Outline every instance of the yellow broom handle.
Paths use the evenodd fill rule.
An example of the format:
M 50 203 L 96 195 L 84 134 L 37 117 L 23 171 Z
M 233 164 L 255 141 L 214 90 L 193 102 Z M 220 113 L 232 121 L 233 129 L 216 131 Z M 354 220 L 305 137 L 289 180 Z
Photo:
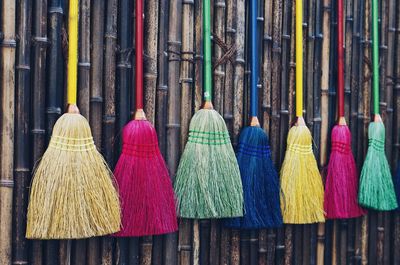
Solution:
M 77 104 L 77 81 L 78 47 L 78 22 L 79 4 L 79 0 L 69 0 L 69 22 L 68 33 L 69 37 L 68 60 L 68 69 L 67 92 L 67 98 L 68 104 Z
M 296 117 L 302 117 L 303 113 L 303 31 L 302 27 L 303 19 L 303 5 L 302 0 L 296 0 L 295 28 L 296 29 L 295 34 L 295 49 L 296 71 Z

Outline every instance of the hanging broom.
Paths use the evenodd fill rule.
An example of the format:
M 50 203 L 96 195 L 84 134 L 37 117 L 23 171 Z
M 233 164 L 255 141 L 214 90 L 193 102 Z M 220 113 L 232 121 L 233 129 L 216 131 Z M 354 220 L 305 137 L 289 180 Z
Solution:
M 242 216 L 243 212 L 243 192 L 239 169 L 224 120 L 218 112 L 214 110 L 211 101 L 212 97 L 211 48 L 210 23 L 210 0 L 203 0 L 204 38 L 204 83 L 205 87 L 204 96 L 205 102 L 203 108 L 194 115 L 190 123 L 189 130 L 189 137 L 180 161 L 176 175 L 175 190 L 177 197 L 180 216 L 186 218 L 214 218 L 235 217 Z
M 86 119 L 80 114 L 76 105 L 77 85 L 77 60 L 78 38 L 78 0 L 71 0 L 69 8 L 69 40 L 68 63 L 68 112 L 61 116 L 55 124 L 49 145 L 34 173 L 30 194 L 27 219 L 27 238 L 44 239 L 61 239 L 84 238 L 103 235 L 117 232 L 120 228 L 120 210 L 118 194 L 114 185 L 113 176 L 101 155 L 95 147 L 89 125 Z
M 239 145 L 236 153 L 242 180 L 245 211 L 243 218 L 233 218 L 225 220 L 225 225 L 234 228 L 254 229 L 278 227 L 282 225 L 282 218 L 279 199 L 280 190 L 278 174 L 274 166 L 271 156 L 268 136 L 260 126 L 257 116 L 258 108 L 258 95 L 257 91 L 258 71 L 258 58 L 257 17 L 258 13 L 257 8 L 257 0 L 251 0 L 251 27 L 251 107 L 250 111 L 251 119 L 250 126 L 245 127 L 242 131 L 239 137 Z
M 167 167 L 159 149 L 157 135 L 155 129 L 151 123 L 147 121 L 143 109 L 143 0 L 136 0 L 136 22 L 135 39 L 136 51 L 136 111 L 133 119 L 123 128 L 122 137 L 123 146 L 121 155 L 117 163 L 114 173 L 118 183 L 121 201 L 122 213 L 122 230 L 114 236 L 121 237 L 155 235 L 170 233 L 177 230 L 177 222 L 174 193 Z
M 303 7 L 302 0 L 296 0 L 296 16 L 295 20 L 296 38 L 296 109 L 297 123 L 289 130 L 287 142 L 287 149 L 281 170 L 281 204 L 283 219 L 284 223 L 295 224 L 303 224 L 320 222 L 324 222 L 324 215 L 323 204 L 324 190 L 321 177 L 312 149 L 312 137 L 310 131 L 306 126 L 302 115 L 303 109 L 303 34 L 302 26 L 303 13 Z
M 325 188 L 324 207 L 327 218 L 352 218 L 361 216 L 366 212 L 359 206 L 357 201 L 358 183 L 358 177 L 356 165 L 351 148 L 351 134 L 345 120 L 344 99 L 344 64 L 343 21 L 343 0 L 338 0 L 338 77 L 338 97 L 339 121 L 337 125 L 333 128 L 331 137 L 332 149 L 328 166 L 327 176 Z
M 395 192 L 390 169 L 385 153 L 385 128 L 379 113 L 379 52 L 378 29 L 378 5 L 377 0 L 372 0 L 372 27 L 373 69 L 373 107 L 374 121 L 370 123 L 368 130 L 368 139 L 369 141 L 367 155 L 364 162 L 361 174 L 360 183 L 360 188 L 358 196 L 358 200 L 361 205 L 378 210 L 392 210 L 397 208 L 397 204 Z

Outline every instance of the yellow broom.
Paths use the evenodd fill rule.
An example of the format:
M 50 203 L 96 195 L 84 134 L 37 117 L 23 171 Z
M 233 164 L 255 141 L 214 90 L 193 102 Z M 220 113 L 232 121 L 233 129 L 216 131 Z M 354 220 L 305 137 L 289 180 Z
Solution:
M 281 170 L 281 206 L 284 223 L 295 224 L 303 224 L 321 222 L 325 221 L 323 208 L 324 190 L 321 177 L 312 149 L 312 136 L 304 121 L 303 114 L 303 44 L 302 15 L 303 9 L 302 0 L 296 0 L 296 99 L 296 109 L 297 123 L 289 131 L 287 142 L 287 148 L 283 164 Z
M 61 239 L 84 238 L 109 234 L 120 230 L 120 210 L 118 194 L 114 184 L 113 176 L 101 155 L 97 150 L 94 144 L 89 123 L 80 113 L 76 105 L 77 99 L 77 66 L 78 34 L 78 0 L 70 0 L 69 11 L 69 39 L 68 62 L 68 111 L 58 119 L 53 129 L 53 133 L 48 147 L 34 173 L 30 194 L 30 199 L 28 208 L 26 237 L 38 239 Z

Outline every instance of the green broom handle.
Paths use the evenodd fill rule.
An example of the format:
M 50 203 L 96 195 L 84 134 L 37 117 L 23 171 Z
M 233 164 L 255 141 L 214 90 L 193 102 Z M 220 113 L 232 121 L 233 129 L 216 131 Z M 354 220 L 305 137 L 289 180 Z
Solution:
M 375 114 L 379 114 L 379 51 L 378 28 L 378 0 L 372 0 L 372 41 L 373 55 L 372 53 L 373 59 L 373 112 Z
M 203 3 L 204 16 L 203 20 L 204 24 L 204 100 L 207 102 L 211 102 L 212 98 L 212 85 L 211 50 L 211 29 L 210 23 L 211 19 L 210 10 L 210 0 L 204 0 Z

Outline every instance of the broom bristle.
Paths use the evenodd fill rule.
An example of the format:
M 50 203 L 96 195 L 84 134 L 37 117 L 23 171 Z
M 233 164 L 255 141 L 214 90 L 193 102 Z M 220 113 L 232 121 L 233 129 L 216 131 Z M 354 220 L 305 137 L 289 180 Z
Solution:
M 89 124 L 81 114 L 66 114 L 61 116 L 57 121 L 54 127 L 50 143 L 34 173 L 30 194 L 30 200 L 28 209 L 26 238 L 39 239 L 63 239 L 84 238 L 104 235 L 117 232 L 120 228 L 120 208 L 118 195 L 112 173 L 107 166 L 103 158 L 94 145 Z
M 293 126 L 289 131 L 287 142 L 287 149 L 281 171 L 281 205 L 284 223 L 295 224 L 305 224 L 325 221 L 323 208 L 324 190 L 321 177 L 312 149 L 312 137 L 310 132 L 307 127 L 303 125 Z
M 398 163 L 398 165 L 395 177 L 394 178 L 394 184 L 396 192 L 397 201 L 398 205 L 400 201 L 400 163 Z M 398 209 L 399 211 L 399 208 Z
M 385 153 L 385 128 L 383 122 L 371 122 L 368 129 L 368 137 L 369 141 L 367 154 L 363 166 L 360 179 L 360 189 L 358 199 L 361 205 L 378 210 L 392 210 L 397 208 L 397 203 L 391 172 Z
M 337 125 L 333 128 L 331 137 L 332 149 L 329 162 L 325 189 L 324 208 L 325 209 L 327 218 L 351 218 L 358 217 L 366 213 L 358 204 L 357 198 L 358 188 L 358 180 L 356 164 L 351 149 L 351 134 L 347 125 Z
M 115 169 L 114 173 L 118 183 L 120 195 L 122 211 L 122 230 L 114 235 L 120 237 L 135 236 L 156 235 L 174 232 L 178 229 L 174 194 L 167 167 L 159 149 L 156 131 L 150 122 L 145 120 L 132 120 L 124 127 L 122 136 L 123 144 L 122 152 Z
M 280 206 L 280 196 L 279 177 L 271 158 L 268 136 L 261 127 L 249 126 L 242 130 L 239 139 L 239 144 L 237 152 L 237 158 L 241 175 L 245 207 L 245 212 L 243 218 L 232 218 L 225 221 L 226 226 L 235 228 L 254 229 L 280 227 L 282 224 L 282 218 Z
M 243 215 L 243 192 L 239 169 L 224 120 L 215 110 L 207 109 L 200 109 L 193 117 L 190 123 L 189 134 L 189 138 L 182 156 L 178 169 L 174 186 L 178 201 L 178 207 L 180 212 L 180 216 L 186 218 L 213 218 L 236 217 Z

